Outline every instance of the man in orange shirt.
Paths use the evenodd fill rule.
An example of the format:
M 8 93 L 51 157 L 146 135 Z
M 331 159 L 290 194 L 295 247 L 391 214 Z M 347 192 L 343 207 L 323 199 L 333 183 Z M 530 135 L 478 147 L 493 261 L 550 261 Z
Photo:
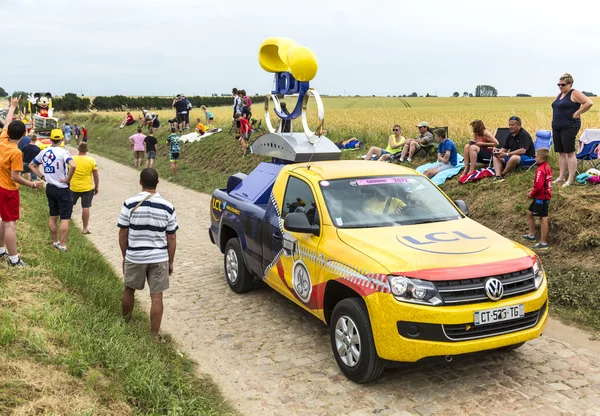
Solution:
M 43 187 L 44 181 L 28 181 L 20 175 L 23 169 L 22 153 L 18 147 L 18 143 L 27 131 L 23 121 L 12 121 L 2 131 L 0 135 L 0 217 L 2 221 L 0 228 L 0 259 L 8 258 L 11 266 L 21 266 L 25 265 L 19 257 L 17 251 L 16 222 L 19 218 L 20 198 L 18 188 L 20 184 L 34 188 Z M 6 120 L 11 120 L 20 98 L 21 97 L 11 99 L 11 105 Z

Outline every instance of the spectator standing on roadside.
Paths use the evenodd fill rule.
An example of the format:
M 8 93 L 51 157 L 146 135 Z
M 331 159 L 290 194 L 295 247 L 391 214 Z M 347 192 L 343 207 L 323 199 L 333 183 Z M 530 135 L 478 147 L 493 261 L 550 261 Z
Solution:
M 65 123 L 64 128 L 63 126 L 63 131 L 66 144 L 66 145 L 70 145 L 71 136 L 72 132 L 72 128 L 69 123 Z
M 214 116 L 212 112 L 211 113 L 205 105 L 203 105 L 200 107 L 203 112 L 204 112 L 206 126 L 208 126 L 208 128 L 212 129 L 213 127 Z
M 72 156 L 77 168 L 71 180 L 70 188 L 74 207 L 80 198 L 82 203 L 82 212 L 83 234 L 91 234 L 89 228 L 90 209 L 92 205 L 92 198 L 98 193 L 99 183 L 99 176 L 95 159 L 87 155 L 88 149 L 87 143 L 81 143 L 78 147 L 78 155 Z
M 291 120 L 289 119 L 284 121 L 283 120 L 282 131 L 283 133 L 290 132 L 291 132 L 292 128 Z M 288 112 L 287 106 L 285 102 L 281 102 L 280 104 L 282 112 L 286 115 L 290 115 L 289 110 Z
M 251 110 L 248 104 L 248 102 L 245 98 L 243 99 L 242 100 L 242 117 L 246 119 L 246 120 L 250 122 L 252 115 Z
M 172 204 L 161 196 L 156 190 L 159 180 L 158 173 L 153 168 L 144 168 L 140 175 L 140 184 L 143 191 L 124 202 L 118 221 L 119 233 L 119 243 L 123 258 L 124 290 L 122 300 L 122 312 L 126 322 L 131 320 L 135 299 L 135 290 L 143 290 L 147 280 L 150 293 L 151 303 L 150 313 L 152 338 L 156 342 L 161 340 L 159 334 L 163 312 L 163 292 L 169 288 L 169 276 L 173 273 L 176 248 L 176 233 L 178 226 L 175 209 Z
M 186 104 L 185 123 L 185 129 L 188 130 L 190 129 L 190 114 L 192 109 L 192 105 L 190 101 L 182 94 L 181 95 L 182 99 L 185 103 Z
M 177 175 L 178 167 L 178 161 L 180 154 L 180 137 L 176 134 L 176 130 L 172 128 L 171 133 L 167 138 L 167 142 L 170 146 L 170 150 L 169 157 L 171 173 L 172 177 L 174 177 Z
M 548 216 L 549 204 L 552 194 L 552 171 L 548 163 L 550 152 L 548 148 L 540 148 L 535 152 L 537 168 L 534 178 L 534 185 L 528 194 L 529 198 L 533 199 L 527 213 L 529 230 L 527 234 L 522 236 L 523 239 L 530 241 L 536 241 L 535 232 L 536 228 L 535 219 L 536 216 L 540 218 L 541 234 L 540 241 L 531 248 L 541 250 L 548 249 L 547 237 L 548 235 Z
M 77 145 L 81 144 L 80 143 L 80 138 L 81 132 L 79 127 L 78 124 L 74 124 L 74 135 Z
M 23 151 L 23 150 L 26 146 L 30 144 L 31 140 L 31 137 L 27 135 L 20 139 L 18 146 L 19 150 Z
M 47 182 L 46 191 L 50 214 L 48 225 L 52 236 L 53 246 L 62 252 L 66 252 L 67 248 L 66 244 L 69 230 L 69 225 L 72 213 L 73 205 L 71 193 L 69 189 L 69 184 L 76 169 L 75 163 L 68 151 L 64 149 L 60 146 L 63 139 L 63 135 L 61 129 L 53 129 L 50 138 L 53 144 L 39 153 L 29 165 L 30 169 L 39 177 Z M 44 174 L 40 173 L 39 165 L 43 165 Z
M 4 260 L 8 258 L 9 264 L 13 266 L 26 266 L 18 256 L 17 247 L 17 222 L 20 217 L 20 207 L 19 184 L 31 187 L 35 189 L 43 186 L 43 181 L 28 181 L 20 175 L 23 167 L 23 156 L 17 145 L 20 139 L 25 135 L 26 129 L 25 124 L 20 121 L 8 122 L 12 117 L 21 97 L 11 98 L 11 102 L 7 117 L 7 123 L 0 135 L 0 255 L 0 259 Z
M 242 149 L 242 157 L 246 157 L 247 147 L 247 143 L 249 140 L 252 133 L 252 129 L 249 123 L 246 119 L 242 117 L 241 113 L 236 113 L 235 117 L 236 121 L 240 121 L 240 130 L 239 141 L 241 145 Z
M 179 93 L 173 101 L 173 107 L 176 112 L 176 116 L 178 127 L 180 133 L 182 132 L 186 123 L 187 105 Z
M 83 142 L 87 142 L 88 140 L 88 131 L 85 126 L 82 125 L 82 140 Z
M 575 179 L 577 171 L 577 164 L 575 144 L 576 137 L 581 127 L 581 114 L 585 113 L 593 106 L 593 102 L 580 91 L 573 89 L 573 78 L 569 73 L 565 73 L 560 77 L 558 85 L 560 92 L 552 104 L 553 113 L 552 124 L 554 145 L 554 149 L 559 155 L 559 175 L 555 182 L 556 184 L 563 183 L 563 187 L 571 185 Z M 565 182 L 565 175 L 568 170 L 568 177 Z
M 38 180 L 37 176 L 30 170 L 29 165 L 35 157 L 39 154 L 41 150 L 37 144 L 37 137 L 34 133 L 30 137 L 30 143 L 21 150 L 23 154 L 23 169 L 24 177 L 29 180 Z
M 250 113 L 252 104 L 251 98 L 247 95 L 245 90 L 243 89 L 239 91 L 240 98 L 241 98 L 243 102 L 244 98 L 247 102 L 247 104 L 246 104 L 249 108 Z
M 144 159 L 144 152 L 145 150 L 144 145 L 144 141 L 146 137 L 142 132 L 142 128 L 138 128 L 137 133 L 129 137 L 130 146 L 133 150 L 134 154 L 134 167 L 141 167 Z
M 232 89 L 232 94 L 234 98 L 233 107 L 233 118 L 234 120 L 237 113 L 241 113 L 242 108 L 242 104 L 241 99 L 239 95 L 237 87 Z
M 152 168 L 154 164 L 156 157 L 156 146 L 158 142 L 156 138 L 153 136 L 154 130 L 151 128 L 148 133 L 144 140 L 146 155 L 146 168 Z

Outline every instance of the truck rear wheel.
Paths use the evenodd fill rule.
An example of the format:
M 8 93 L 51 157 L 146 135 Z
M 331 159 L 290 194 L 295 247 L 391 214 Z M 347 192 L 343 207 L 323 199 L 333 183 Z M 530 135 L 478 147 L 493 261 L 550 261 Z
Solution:
M 253 282 L 253 277 L 246 267 L 242 254 L 240 242 L 238 238 L 232 238 L 226 244 L 224 260 L 224 267 L 226 280 L 230 288 L 236 293 L 243 293 L 247 292 L 251 289 Z
M 384 366 L 382 361 L 377 354 L 367 309 L 362 300 L 355 298 L 348 298 L 337 303 L 333 311 L 330 323 L 330 338 L 333 351 L 336 361 L 341 370 L 347 378 L 357 383 L 365 383 L 376 380 L 383 373 Z

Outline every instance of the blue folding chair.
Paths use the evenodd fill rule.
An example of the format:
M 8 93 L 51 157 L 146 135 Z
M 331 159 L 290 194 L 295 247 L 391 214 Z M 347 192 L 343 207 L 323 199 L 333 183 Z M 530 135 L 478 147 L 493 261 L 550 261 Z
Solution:
M 591 129 L 590 130 L 586 129 L 580 139 L 578 153 L 576 154 L 577 162 L 577 172 L 578 174 L 586 171 L 591 168 L 599 169 L 600 161 L 598 158 L 598 149 L 600 146 L 600 134 L 594 134 L 594 132 L 600 132 L 600 130 L 596 130 L 589 133 Z
M 541 148 L 546 148 L 550 149 L 553 143 L 552 136 L 552 132 L 549 130 L 537 130 L 536 133 L 536 137 L 534 143 L 534 147 L 536 151 Z M 535 166 L 535 162 L 528 167 L 527 172 L 534 166 Z

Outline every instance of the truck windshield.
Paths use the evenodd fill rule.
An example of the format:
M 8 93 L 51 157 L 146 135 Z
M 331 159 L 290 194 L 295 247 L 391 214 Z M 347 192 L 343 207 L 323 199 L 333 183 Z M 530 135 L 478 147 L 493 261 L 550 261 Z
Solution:
M 335 226 L 339 228 L 366 228 L 439 222 L 462 218 L 461 214 L 436 187 L 425 178 L 420 176 L 395 176 L 391 177 L 378 177 L 356 178 L 327 181 L 321 181 L 320 185 L 329 214 Z

